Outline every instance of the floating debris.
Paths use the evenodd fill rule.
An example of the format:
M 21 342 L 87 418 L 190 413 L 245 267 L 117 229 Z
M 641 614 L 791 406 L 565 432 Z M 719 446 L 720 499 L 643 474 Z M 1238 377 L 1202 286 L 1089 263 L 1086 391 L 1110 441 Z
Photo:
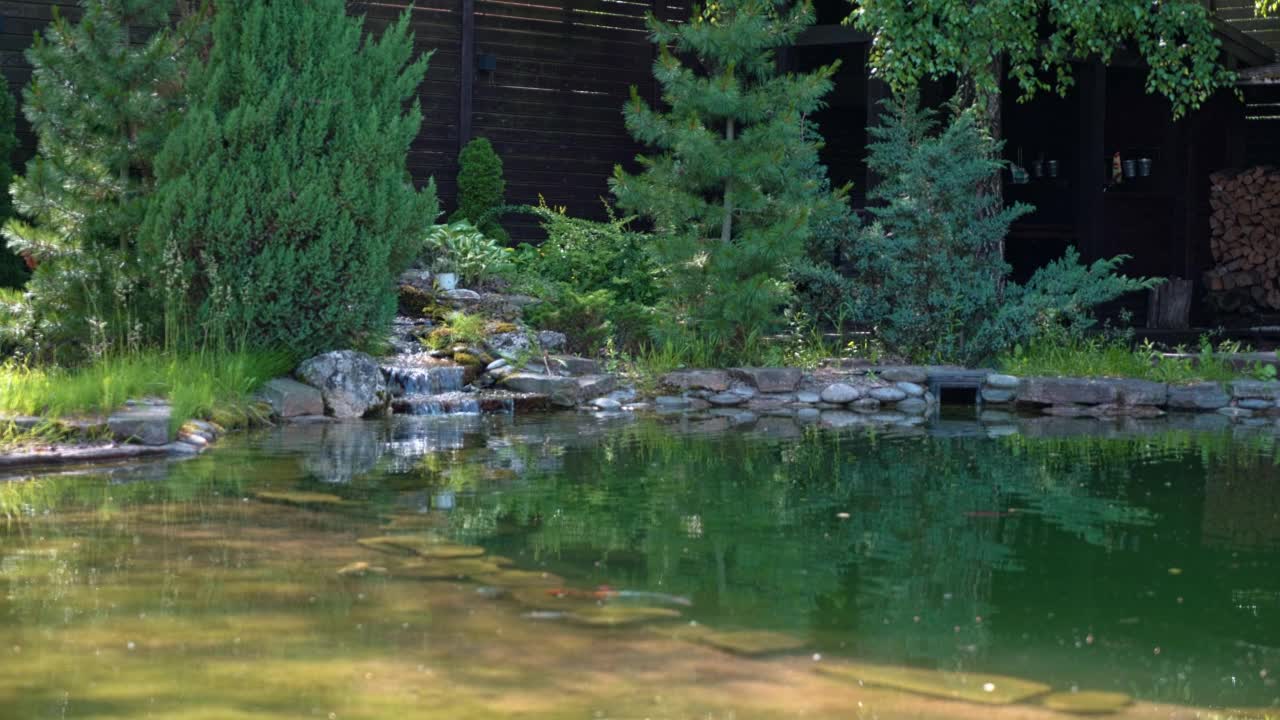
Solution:
M 1092 691 L 1053 693 L 1043 698 L 1041 702 L 1045 707 L 1057 711 L 1076 714 L 1106 714 L 1120 711 L 1132 703 L 1132 698 L 1127 694 L 1116 692 Z
M 253 494 L 254 499 L 262 502 L 307 508 L 324 507 L 339 507 L 353 504 L 340 497 L 332 494 L 301 491 L 261 491 Z
M 386 575 L 388 571 L 385 567 L 373 565 L 367 562 L 362 561 L 351 563 L 340 568 L 337 572 L 338 576 L 349 577 L 363 577 L 367 575 Z
M 1051 688 L 1040 683 L 1012 677 L 962 672 L 950 672 L 902 667 L 847 663 L 815 664 L 817 671 L 826 675 L 855 683 L 887 687 L 929 696 L 993 705 L 1011 704 L 1049 693 Z
M 566 619 L 576 624 L 595 627 L 618 627 L 679 618 L 682 614 L 678 611 L 670 608 L 635 606 L 604 605 L 593 608 L 586 608 L 569 612 Z
M 717 630 L 704 625 L 691 624 L 654 630 L 674 639 L 702 644 L 734 654 L 751 657 L 793 651 L 804 647 L 808 644 L 804 639 L 785 633 L 766 631 Z

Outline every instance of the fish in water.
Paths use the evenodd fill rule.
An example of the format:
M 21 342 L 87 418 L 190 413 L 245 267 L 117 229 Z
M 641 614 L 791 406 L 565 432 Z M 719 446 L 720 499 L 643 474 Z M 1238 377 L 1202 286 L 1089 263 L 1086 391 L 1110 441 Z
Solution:
M 583 590 L 568 588 L 556 588 L 548 590 L 547 594 L 557 598 L 568 597 L 579 597 L 593 599 L 599 601 L 616 600 L 635 600 L 685 606 L 692 606 L 692 601 L 685 597 L 662 593 L 643 591 L 619 590 L 606 586 L 600 586 L 592 590 Z

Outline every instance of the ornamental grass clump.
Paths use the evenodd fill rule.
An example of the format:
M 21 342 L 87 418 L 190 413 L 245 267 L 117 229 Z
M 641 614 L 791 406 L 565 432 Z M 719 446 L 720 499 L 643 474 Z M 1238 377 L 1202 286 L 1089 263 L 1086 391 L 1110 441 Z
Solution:
M 189 89 L 192 104 L 156 161 L 158 186 L 141 231 L 146 253 L 163 285 L 167 336 L 181 344 L 204 341 L 256 348 L 285 347 L 299 354 L 371 344 L 389 324 L 396 307 L 395 277 L 421 254 L 424 231 L 438 216 L 434 184 L 415 190 L 405 165 L 408 150 L 421 125 L 422 113 L 414 97 L 427 69 L 428 56 L 415 57 L 408 11 L 375 38 L 363 33 L 363 19 L 348 16 L 341 0 L 228 0 L 218 4 L 207 61 L 193 68 Z

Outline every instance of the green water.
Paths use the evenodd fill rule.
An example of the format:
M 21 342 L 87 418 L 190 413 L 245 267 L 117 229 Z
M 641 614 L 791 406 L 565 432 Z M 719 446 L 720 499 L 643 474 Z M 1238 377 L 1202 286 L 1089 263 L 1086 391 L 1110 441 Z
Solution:
M 1120 691 L 1138 699 L 1126 716 L 1211 717 L 1204 709 L 1280 707 L 1280 484 L 1274 428 L 1185 427 L 1157 421 L 1131 431 L 1109 424 L 984 426 L 965 420 L 897 430 L 820 429 L 767 418 L 749 429 L 682 417 L 629 420 L 562 416 L 539 418 L 410 418 L 384 423 L 296 427 L 230 439 L 195 461 L 0 481 L 0 718 L 453 718 L 1052 717 L 1031 705 L 996 709 L 838 683 L 813 671 L 816 664 L 863 663 L 1016 676 L 1061 689 Z M 404 560 L 357 545 L 358 538 L 411 531 L 483 548 L 523 569 L 556 574 L 564 587 L 661 593 L 653 602 L 683 613 L 673 624 L 780 631 L 806 644 L 797 652 L 749 659 L 677 640 L 648 627 L 586 628 L 532 610 L 473 581 L 339 576 L 336 569 L 353 562 L 390 565 Z M 302 508 L 257 500 L 262 491 L 303 491 L 335 495 L 342 503 Z

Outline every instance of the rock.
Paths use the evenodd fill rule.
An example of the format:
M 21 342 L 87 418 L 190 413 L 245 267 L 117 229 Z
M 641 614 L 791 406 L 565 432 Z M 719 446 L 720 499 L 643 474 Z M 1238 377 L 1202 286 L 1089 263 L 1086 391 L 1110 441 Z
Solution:
M 567 338 L 565 334 L 557 331 L 544 331 L 537 332 L 536 337 L 538 345 L 544 352 L 551 353 L 555 353 L 563 349 L 567 343 Z
M 208 439 L 199 434 L 187 432 L 179 432 L 178 437 L 178 442 L 184 443 L 200 449 L 205 448 L 209 443 Z
M 1253 411 L 1248 409 L 1237 407 L 1223 407 L 1216 410 L 1217 413 L 1226 417 L 1232 420 L 1238 420 L 1253 417 Z
M 147 446 L 150 447 L 160 447 L 167 451 L 170 455 L 179 456 L 193 456 L 199 454 L 203 449 L 190 443 L 182 442 L 174 442 L 159 446 Z
M 1003 389 L 997 389 L 989 387 L 984 387 L 981 392 L 982 399 L 984 403 L 1001 404 L 1008 403 L 1014 401 L 1016 397 L 1014 391 Z
M 1041 699 L 1041 704 L 1047 708 L 1056 711 L 1077 714 L 1106 714 L 1118 712 L 1132 703 L 1132 698 L 1124 693 L 1095 691 L 1085 691 L 1081 692 L 1061 692 L 1050 694 Z
M 673 639 L 701 644 L 738 655 L 753 657 L 792 651 L 805 647 L 808 643 L 802 638 L 782 633 L 767 631 L 726 631 L 713 629 L 705 625 L 695 624 L 673 626 L 654 631 Z
M 642 624 L 656 621 L 677 619 L 682 615 L 679 611 L 669 608 L 665 608 L 607 604 L 600 606 L 583 608 L 572 611 L 566 616 L 569 621 L 576 624 L 592 627 L 615 627 Z
M 924 368 L 915 366 L 894 366 L 880 369 L 877 371 L 877 375 L 884 380 L 891 383 L 904 382 L 909 382 L 919 384 L 924 384 L 928 382 L 928 373 Z
M 608 393 L 607 397 L 623 404 L 634 402 L 637 398 L 637 394 L 634 388 L 630 387 L 624 387 Z
M 1090 414 L 1096 417 L 1116 417 L 1149 418 L 1159 417 L 1165 415 L 1165 411 L 1153 405 L 1128 405 L 1107 404 L 1090 407 Z
M 575 356 L 561 355 L 557 355 L 549 357 L 549 364 L 553 372 L 574 376 L 593 375 L 599 373 L 599 365 L 595 360 Z
M 1168 407 L 1173 409 L 1196 410 L 1216 410 L 1226 406 L 1230 402 L 1230 398 L 1219 383 L 1211 382 L 1206 382 L 1187 385 L 1169 385 Z
M 485 338 L 484 344 L 490 353 L 509 362 L 515 362 L 518 358 L 532 354 L 532 344 L 528 335 L 522 332 L 501 332 L 492 334 Z
M 487 372 L 492 372 L 509 366 L 508 361 L 504 358 L 499 358 L 488 364 L 485 368 Z
M 506 388 L 518 392 L 538 394 L 548 397 L 552 404 L 563 407 L 572 407 L 577 405 L 581 397 L 578 379 L 573 378 L 524 372 L 515 372 L 502 378 L 502 383 Z
M 510 569 L 504 569 L 499 572 L 472 576 L 473 580 L 483 585 L 504 588 L 555 587 L 563 587 L 565 581 L 562 577 L 547 572 Z
M 896 387 L 879 387 L 872 389 L 867 393 L 869 397 L 874 399 L 882 403 L 894 403 L 906 399 L 907 393 Z
M 802 371 L 797 368 L 733 368 L 729 372 L 732 377 L 750 385 L 761 392 L 770 393 L 794 392 L 798 389 L 803 375 Z
M 858 413 L 872 413 L 877 412 L 880 408 L 880 401 L 871 397 L 866 397 L 855 401 L 848 406 Z
M 802 408 L 796 411 L 795 417 L 798 423 L 809 424 L 820 421 L 823 412 L 815 408 Z
M 1243 398 L 1266 399 L 1275 401 L 1280 394 L 1280 382 L 1272 381 L 1239 380 L 1230 383 L 1230 391 L 1233 398 Z
M 355 351 L 345 350 L 326 353 L 304 361 L 297 369 L 296 374 L 305 383 L 319 389 L 327 414 L 341 418 L 358 418 L 384 407 L 389 396 L 385 379 L 379 366 L 369 355 Z
M 253 494 L 253 498 L 261 502 L 307 508 L 319 508 L 340 507 L 349 505 L 349 502 L 333 494 L 301 491 L 261 491 Z
M 732 384 L 728 392 L 739 395 L 745 398 L 750 399 L 756 397 L 758 392 L 755 388 L 749 385 L 740 382 Z
M 599 410 L 612 411 L 616 411 L 622 409 L 622 403 L 614 399 L 606 397 L 594 398 L 589 404 Z
M 844 383 L 835 383 L 824 388 L 819 397 L 821 401 L 836 404 L 843 404 L 851 402 L 862 397 L 862 390 Z
M 441 297 L 448 300 L 475 301 L 480 300 L 481 296 L 479 292 L 473 290 L 457 288 L 459 289 L 450 290 L 440 293 Z
M 166 405 L 138 405 L 112 414 L 108 417 L 107 424 L 113 436 L 120 441 L 135 441 L 143 445 L 154 446 L 167 445 L 175 438 L 171 428 L 171 408 Z
M 398 554 L 413 554 L 424 558 L 436 560 L 446 560 L 481 557 L 486 553 L 482 547 L 446 543 L 433 536 L 417 534 L 415 535 L 392 535 L 358 539 L 357 544 L 367 548 Z
M 921 398 L 908 398 L 897 403 L 894 407 L 900 412 L 912 415 L 919 415 L 924 414 L 928 409 L 930 404 Z
M 1049 406 L 1042 409 L 1043 414 L 1058 417 L 1078 418 L 1079 417 L 1088 417 L 1092 416 L 1092 409 L 1088 406 L 1069 403 L 1062 403 Z
M 990 705 L 1008 705 L 1047 693 L 1051 690 L 1050 686 L 1018 678 L 967 672 L 959 673 L 934 670 L 845 662 L 815 663 L 816 670 L 823 674 L 859 685 L 869 685 L 892 688 L 934 697 L 966 701 Z
M 759 419 L 756 414 L 748 410 L 743 410 L 731 408 L 718 408 L 710 411 L 710 414 L 717 417 L 725 417 L 729 422 L 730 426 L 738 426 L 754 424 Z
M 724 392 L 730 388 L 731 381 L 728 373 L 722 370 L 679 370 L 668 373 L 661 378 L 662 385 L 683 390 L 707 390 L 715 392 Z
M 803 391 L 797 393 L 795 397 L 796 402 L 807 404 L 813 404 L 821 401 L 821 396 L 817 393 Z
M 1119 398 L 1119 392 L 1115 385 L 1107 381 L 1083 378 L 1032 377 L 1021 379 L 1017 396 L 1020 402 L 1054 405 L 1082 404 L 1089 405 L 1116 403 Z
M 857 414 L 845 411 L 836 410 L 821 412 L 819 420 L 822 426 L 832 428 L 843 428 L 861 424 L 865 422 L 864 418 Z
M 320 391 L 316 388 L 289 378 L 277 378 L 267 382 L 258 392 L 259 397 L 271 405 L 274 416 L 282 418 L 289 418 L 307 415 L 324 415 L 324 400 Z
M 1154 406 L 1161 407 L 1167 404 L 1169 388 L 1167 384 L 1137 379 L 1117 379 L 1108 381 L 1117 388 L 1119 404 L 1133 406 Z
M 682 409 L 691 407 L 691 402 L 689 398 L 674 396 L 660 396 L 655 398 L 654 402 L 659 408 L 670 409 Z
M 1256 411 L 1262 411 L 1272 409 L 1276 407 L 1276 400 L 1251 397 L 1246 397 L 1236 402 L 1237 406 L 1243 408 Z
M 506 365 L 489 371 L 489 375 L 496 379 L 501 379 L 519 371 L 518 369 L 509 365 Z
M 487 575 L 500 572 L 503 570 L 488 558 L 473 557 L 469 558 L 443 559 L 415 559 L 404 562 L 398 567 L 390 569 L 394 577 L 428 581 L 435 580 L 454 580 Z
M 895 387 L 903 392 L 909 397 L 916 398 L 923 397 L 926 391 L 925 388 L 918 384 L 906 381 L 895 382 Z
M 726 392 L 714 394 L 706 399 L 713 405 L 727 407 L 740 405 L 746 402 L 747 398 L 737 393 Z
M 1004 374 L 993 374 L 986 375 L 984 382 L 987 387 L 998 390 L 1016 390 L 1019 385 L 1019 379 L 1015 376 Z
M 577 378 L 577 382 L 579 390 L 579 397 L 597 397 L 606 396 L 616 388 L 617 384 L 617 379 L 615 375 L 593 375 Z

